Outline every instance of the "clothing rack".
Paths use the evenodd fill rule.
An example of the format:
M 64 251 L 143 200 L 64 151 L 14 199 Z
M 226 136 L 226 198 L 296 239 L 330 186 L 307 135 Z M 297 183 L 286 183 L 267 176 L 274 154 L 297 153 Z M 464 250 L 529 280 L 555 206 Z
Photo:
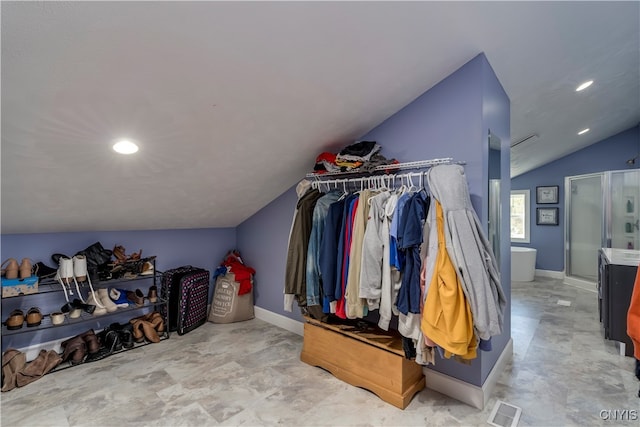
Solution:
M 459 164 L 464 165 L 466 162 L 456 161 L 449 157 L 450 158 L 444 158 L 407 162 L 399 163 L 395 164 L 381 165 L 372 168 L 368 170 L 362 170 L 339 172 L 329 172 L 320 174 L 316 173 L 310 173 L 306 174 L 306 178 L 319 178 L 329 176 L 361 175 L 370 174 L 377 172 L 385 172 L 398 170 L 419 169 L 423 169 L 442 164 Z
M 312 182 L 312 188 L 319 189 L 325 184 L 330 191 L 332 186 L 336 189 L 341 188 L 347 192 L 347 186 L 351 187 L 369 188 L 375 189 L 382 188 L 393 188 L 399 179 L 401 186 L 406 179 L 407 186 L 416 186 L 413 181 L 413 178 L 420 178 L 418 187 L 423 189 L 426 171 L 402 173 L 388 173 L 381 175 L 371 175 L 376 172 L 394 170 L 426 169 L 436 165 L 449 164 L 460 164 L 464 166 L 465 162 L 457 161 L 453 161 L 453 158 L 442 158 L 438 159 L 425 160 L 378 166 L 368 171 L 361 171 L 341 172 L 318 174 L 310 173 L 305 176 L 308 178 L 315 178 Z M 327 177 L 346 176 L 348 175 L 368 175 L 349 178 L 323 179 Z

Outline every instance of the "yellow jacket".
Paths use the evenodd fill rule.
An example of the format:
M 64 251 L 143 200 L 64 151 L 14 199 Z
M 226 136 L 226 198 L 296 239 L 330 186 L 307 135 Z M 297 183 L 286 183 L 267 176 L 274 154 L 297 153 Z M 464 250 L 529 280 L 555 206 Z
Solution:
M 436 200 L 436 220 L 438 240 L 438 248 L 435 268 L 426 297 L 421 322 L 422 332 L 429 338 L 445 350 L 445 357 L 452 353 L 466 359 L 472 359 L 477 357 L 477 342 L 474 332 L 472 314 L 454 267 L 447 252 L 444 231 L 444 219 L 442 207 Z

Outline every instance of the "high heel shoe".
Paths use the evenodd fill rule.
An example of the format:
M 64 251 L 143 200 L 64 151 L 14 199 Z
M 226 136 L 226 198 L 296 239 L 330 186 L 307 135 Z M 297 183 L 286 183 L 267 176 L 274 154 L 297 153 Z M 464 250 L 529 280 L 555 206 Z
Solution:
M 10 258 L 1 264 L 4 268 L 2 268 L 2 275 L 7 279 L 14 279 L 18 278 L 19 267 L 17 262 L 14 258 Z M 6 268 L 5 266 L 6 263 Z
M 31 260 L 28 258 L 23 258 L 19 267 L 19 273 L 20 279 L 23 279 L 31 277 L 33 268 Z

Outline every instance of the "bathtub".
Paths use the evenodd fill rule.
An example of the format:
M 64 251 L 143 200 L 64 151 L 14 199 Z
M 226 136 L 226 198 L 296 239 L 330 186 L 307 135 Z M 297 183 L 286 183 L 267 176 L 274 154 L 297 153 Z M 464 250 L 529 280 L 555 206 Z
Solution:
M 536 258 L 537 252 L 536 248 L 518 247 L 511 246 L 511 281 L 519 281 L 526 282 L 535 280 L 534 279 Z

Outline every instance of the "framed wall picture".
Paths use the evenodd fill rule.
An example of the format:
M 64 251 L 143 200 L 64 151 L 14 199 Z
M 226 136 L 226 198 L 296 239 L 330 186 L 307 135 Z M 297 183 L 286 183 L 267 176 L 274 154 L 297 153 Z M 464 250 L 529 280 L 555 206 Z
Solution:
M 536 225 L 559 225 L 559 208 L 555 207 L 556 208 L 537 208 L 536 211 L 537 215 L 536 216 Z
M 536 204 L 557 204 L 559 201 L 559 186 L 536 186 Z

